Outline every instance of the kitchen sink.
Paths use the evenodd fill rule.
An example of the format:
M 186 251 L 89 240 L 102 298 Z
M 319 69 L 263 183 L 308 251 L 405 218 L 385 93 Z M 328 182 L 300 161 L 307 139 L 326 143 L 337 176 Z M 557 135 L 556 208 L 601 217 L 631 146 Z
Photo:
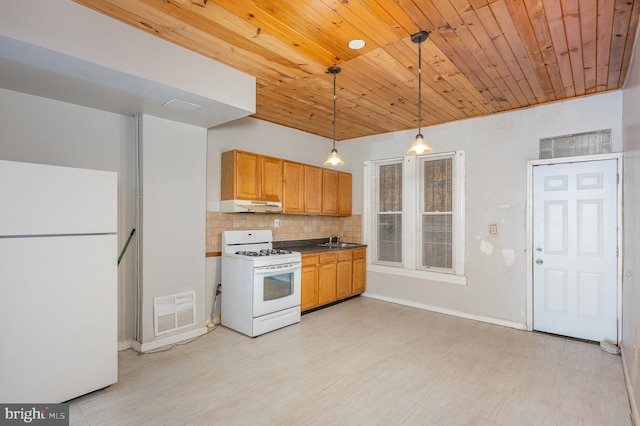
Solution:
M 359 244 L 351 243 L 320 243 L 319 246 L 330 248 L 343 248 L 354 247 L 359 246 Z

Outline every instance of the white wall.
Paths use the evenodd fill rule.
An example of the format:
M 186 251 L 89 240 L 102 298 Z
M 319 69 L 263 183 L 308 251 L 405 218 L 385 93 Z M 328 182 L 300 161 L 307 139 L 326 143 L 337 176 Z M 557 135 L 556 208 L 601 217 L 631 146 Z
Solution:
M 367 294 L 400 302 L 521 327 L 526 323 L 526 233 L 527 161 L 538 159 L 538 143 L 540 138 L 612 128 L 613 151 L 621 151 L 621 123 L 622 91 L 540 106 L 518 111 L 425 128 L 423 133 L 436 152 L 464 150 L 466 154 L 466 246 L 465 250 L 467 285 L 463 286 L 373 272 L 367 273 Z M 415 135 L 413 130 L 348 141 L 342 150 L 344 154 L 358 161 L 399 157 L 404 155 Z M 354 186 L 354 211 L 362 209 L 362 187 Z M 498 224 L 498 236 L 489 236 L 489 224 Z M 482 243 L 491 245 L 493 251 L 489 255 L 479 247 Z M 354 180 L 360 186 L 362 175 Z
M 135 153 L 134 134 L 135 124 L 133 118 L 43 98 L 0 89 L 0 159 L 111 171 L 118 172 L 118 247 L 122 248 L 135 224 Z M 122 343 L 133 335 L 134 313 L 133 306 L 135 278 L 135 240 L 133 240 L 118 269 L 118 338 Z
M 137 340 L 142 346 L 165 340 L 173 335 L 186 333 L 205 326 L 205 286 L 206 168 L 206 151 L 207 129 L 145 115 L 141 117 L 140 134 L 140 144 L 142 200 L 141 258 L 142 270 L 141 334 Z M 193 327 L 155 338 L 154 333 L 154 298 L 176 294 L 192 290 L 196 292 L 196 321 Z
M 635 424 L 640 424 L 640 414 L 638 410 L 640 403 L 640 353 L 634 360 L 634 347 L 640 352 L 640 288 L 640 267 L 636 268 L 640 263 L 640 221 L 637 216 L 640 208 L 640 135 L 640 53 L 636 43 L 636 47 L 623 92 L 623 118 L 624 181 L 623 185 L 624 201 L 624 222 L 623 295 L 622 354 L 628 375 L 628 385 L 631 389 L 630 399 L 634 408 Z

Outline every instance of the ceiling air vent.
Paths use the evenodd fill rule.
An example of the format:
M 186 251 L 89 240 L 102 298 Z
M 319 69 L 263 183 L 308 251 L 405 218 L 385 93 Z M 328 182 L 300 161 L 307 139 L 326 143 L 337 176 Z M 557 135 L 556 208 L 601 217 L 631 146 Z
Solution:
M 172 110 L 186 112 L 192 112 L 203 107 L 201 105 L 173 98 L 161 105 L 165 107 Z

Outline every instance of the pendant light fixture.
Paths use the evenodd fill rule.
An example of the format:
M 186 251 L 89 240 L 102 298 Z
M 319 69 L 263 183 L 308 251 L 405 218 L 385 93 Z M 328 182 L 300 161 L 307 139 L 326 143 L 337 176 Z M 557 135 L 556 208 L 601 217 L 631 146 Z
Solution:
M 422 63 L 421 52 L 421 43 L 428 39 L 429 33 L 421 29 L 420 31 L 412 35 L 411 38 L 412 42 L 418 44 L 418 76 L 419 80 L 418 93 L 418 133 L 410 148 L 407 152 L 407 154 L 419 155 L 432 152 L 433 150 L 426 142 L 421 132 L 421 107 L 422 103 L 421 98 L 421 76 L 422 72 L 421 67 Z
M 341 68 L 335 65 L 328 68 L 326 72 L 333 75 L 333 147 L 327 159 L 324 163 L 324 165 L 339 166 L 344 164 L 344 162 L 339 155 L 337 150 L 335 146 L 336 144 L 336 78 L 337 74 L 341 72 Z

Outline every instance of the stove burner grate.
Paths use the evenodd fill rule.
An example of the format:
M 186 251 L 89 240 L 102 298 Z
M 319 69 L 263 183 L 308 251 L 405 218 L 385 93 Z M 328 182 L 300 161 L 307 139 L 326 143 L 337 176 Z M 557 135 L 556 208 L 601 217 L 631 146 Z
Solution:
M 254 257 L 267 256 L 276 255 L 291 254 L 292 251 L 280 249 L 263 249 L 259 251 L 238 251 L 234 254 Z

